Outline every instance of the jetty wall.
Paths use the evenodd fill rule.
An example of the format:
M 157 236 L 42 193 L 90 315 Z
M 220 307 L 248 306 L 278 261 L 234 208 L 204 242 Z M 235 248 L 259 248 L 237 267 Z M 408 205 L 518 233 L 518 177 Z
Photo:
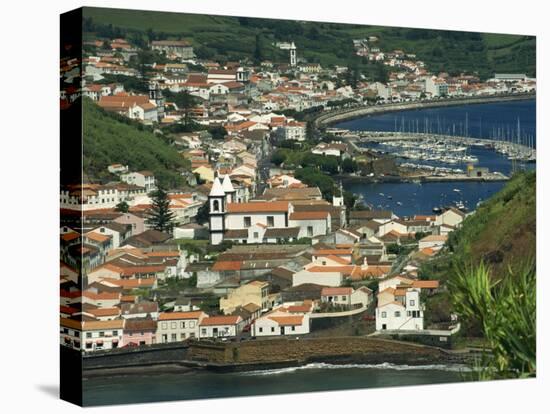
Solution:
M 349 109 L 330 111 L 332 112 L 324 112 L 314 120 L 315 126 L 326 126 L 334 123 L 375 114 L 381 114 L 389 112 L 452 106 L 477 104 L 502 102 L 524 100 L 535 99 L 536 95 L 532 93 L 526 94 L 501 95 L 491 96 L 480 96 L 461 98 L 443 99 L 435 101 L 411 102 L 357 107 Z
M 251 365 L 260 368 L 263 364 L 290 363 L 302 364 L 312 362 L 380 363 L 389 362 L 399 364 L 423 364 L 444 363 L 449 361 L 448 354 L 441 349 L 413 344 L 367 337 L 336 337 L 332 338 L 282 338 L 263 340 L 253 340 L 240 343 L 223 343 L 211 344 L 200 342 L 191 344 L 188 356 L 189 360 L 212 363 L 222 369 L 235 369 L 239 366 L 250 368 Z

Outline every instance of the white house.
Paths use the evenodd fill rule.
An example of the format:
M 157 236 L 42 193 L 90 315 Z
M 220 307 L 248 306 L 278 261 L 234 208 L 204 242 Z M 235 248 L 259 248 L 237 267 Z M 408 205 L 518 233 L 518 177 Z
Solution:
M 353 288 L 349 287 L 324 287 L 321 292 L 321 302 L 325 303 L 329 303 L 334 305 L 349 306 L 352 304 L 351 299 L 353 291 Z
M 306 122 L 290 121 L 285 124 L 277 129 L 277 133 L 280 139 L 285 140 L 305 141 L 306 137 Z
M 447 240 L 448 236 L 446 235 L 429 235 L 419 240 L 419 250 L 421 250 L 427 248 L 432 248 L 439 249 L 444 246 Z
M 142 187 L 144 187 L 147 193 L 156 190 L 155 178 L 152 172 L 148 171 L 141 171 L 137 172 L 133 172 L 120 175 L 121 180 L 129 184 L 133 184 Z
M 459 227 L 463 221 L 466 215 L 461 211 L 455 208 L 451 208 L 440 214 L 436 217 L 435 224 L 437 226 L 441 226 L 445 225 L 447 226 L 451 226 L 455 228 Z
M 239 316 L 234 316 L 214 316 L 205 318 L 200 322 L 199 327 L 200 327 L 199 338 L 234 337 L 241 333 L 244 326 L 243 319 Z
M 320 267 L 315 267 L 308 269 L 304 269 L 293 274 L 292 279 L 292 286 L 296 286 L 304 284 L 315 284 L 325 286 L 332 286 L 336 287 L 341 285 L 343 281 L 343 276 L 342 272 L 337 270 L 327 270 Z
M 290 314 L 283 312 L 274 311 L 274 312 L 266 315 L 255 320 L 251 328 L 252 335 L 257 337 L 266 336 L 301 335 L 310 333 L 310 319 L 308 314 Z
M 403 330 L 406 331 L 418 331 L 424 329 L 423 322 L 423 307 L 420 303 L 420 294 L 419 289 L 407 289 L 405 293 L 404 300 L 400 301 L 393 301 L 377 307 L 376 312 L 376 331 L 382 331 L 386 330 L 393 331 Z
M 301 211 L 297 212 L 294 212 L 289 215 L 289 227 L 300 227 L 298 238 L 303 238 L 307 237 L 310 238 L 327 234 L 330 232 L 331 224 L 331 216 L 329 212 L 325 211 Z
M 103 321 L 84 321 L 65 318 L 60 318 L 60 341 L 61 345 L 80 351 L 90 352 L 117 348 L 122 345 L 123 337 L 124 320 L 119 319 Z

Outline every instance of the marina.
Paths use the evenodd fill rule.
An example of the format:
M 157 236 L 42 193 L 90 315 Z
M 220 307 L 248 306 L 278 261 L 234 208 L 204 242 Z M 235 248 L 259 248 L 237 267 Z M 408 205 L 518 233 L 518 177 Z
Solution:
M 358 177 L 343 183 L 345 188 L 360 197 L 361 202 L 374 209 L 390 209 L 399 215 L 430 214 L 451 206 L 466 211 L 472 211 L 482 202 L 501 189 L 507 179 L 516 171 L 536 168 L 535 100 L 525 101 L 482 104 L 459 107 L 405 111 L 399 114 L 380 114 L 338 123 L 326 131 L 344 140 L 356 151 L 368 157 L 392 156 L 398 165 L 400 173 L 399 178 L 383 177 L 371 177 L 363 181 Z

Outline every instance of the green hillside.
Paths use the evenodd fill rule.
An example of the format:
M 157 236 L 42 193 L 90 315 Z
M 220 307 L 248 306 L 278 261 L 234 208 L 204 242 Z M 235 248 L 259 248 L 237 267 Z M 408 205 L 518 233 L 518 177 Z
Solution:
M 414 53 L 427 64 L 429 69 L 435 72 L 444 70 L 453 74 L 463 71 L 478 72 L 482 78 L 490 77 L 495 72 L 520 72 L 534 76 L 536 68 L 535 57 L 535 38 L 530 36 L 400 28 L 360 25 L 249 18 L 115 9 L 85 8 L 84 28 L 86 32 L 105 37 L 130 35 L 145 40 L 150 36 L 157 38 L 184 38 L 191 41 L 199 57 L 218 60 L 236 60 L 246 57 L 252 58 L 256 49 L 257 34 L 261 45 L 261 58 L 276 61 L 287 61 L 287 52 L 274 48 L 273 43 L 277 41 L 294 41 L 298 48 L 298 55 L 312 62 L 319 62 L 325 65 L 357 65 L 368 75 L 375 72 L 371 67 L 353 55 L 352 39 L 374 35 L 380 38 L 378 45 L 384 50 L 402 49 L 409 53 Z
M 427 300 L 427 311 L 428 319 L 436 322 L 447 317 L 452 310 L 452 303 L 461 295 L 453 285 L 461 274 L 467 273 L 473 284 L 476 271 L 471 274 L 471 269 L 476 269 L 483 261 L 491 282 L 507 281 L 499 284 L 519 289 L 525 287 L 521 277 L 526 273 L 524 269 L 534 262 L 536 253 L 536 172 L 517 173 L 503 189 L 481 205 L 473 215 L 467 217 L 460 229 L 450 234 L 447 244 L 448 248 L 434 259 L 423 264 L 420 275 L 424 279 L 438 279 L 451 286 L 443 293 Z M 462 334 L 466 336 L 481 336 L 481 323 L 474 315 L 464 318 Z
M 106 169 L 110 164 L 119 163 L 129 166 L 130 170 L 151 170 L 161 185 L 170 188 L 180 186 L 183 180 L 179 172 L 188 169 L 188 162 L 182 158 L 178 152 L 161 138 L 153 133 L 147 128 L 134 121 L 104 111 L 90 100 L 86 98 L 83 102 L 83 118 L 84 146 L 83 163 L 84 171 L 91 179 L 113 179 Z
M 466 219 L 462 228 L 452 233 L 448 242 L 449 248 L 453 253 L 455 261 L 460 262 L 472 261 L 477 264 L 481 259 L 492 267 L 496 277 L 500 271 L 527 257 L 534 258 L 536 249 L 536 177 L 535 172 L 518 174 L 498 193 L 479 207 L 475 214 Z

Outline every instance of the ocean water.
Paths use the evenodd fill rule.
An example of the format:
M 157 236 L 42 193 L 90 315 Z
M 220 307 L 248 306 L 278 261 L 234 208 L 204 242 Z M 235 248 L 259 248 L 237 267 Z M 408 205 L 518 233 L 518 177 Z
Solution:
M 517 137 L 518 119 L 520 126 L 520 141 L 526 144 L 531 137 L 536 145 L 536 103 L 534 99 L 494 103 L 462 105 L 456 106 L 409 110 L 370 116 L 344 121 L 334 125 L 335 127 L 353 130 L 378 131 L 386 131 L 425 132 L 491 139 L 497 136 L 504 138 Z
M 453 124 L 456 135 L 466 135 L 476 138 L 493 138 L 497 130 L 504 136 L 517 136 L 517 120 L 520 120 L 521 137 L 525 143 L 529 141 L 536 145 L 536 100 L 530 100 L 412 110 L 369 116 L 350 120 L 333 125 L 339 128 L 367 131 L 429 131 L 433 133 L 453 133 Z M 434 207 L 448 206 L 460 201 L 471 210 L 475 209 L 477 203 L 490 197 L 504 186 L 506 182 L 456 182 L 415 184 L 411 183 L 364 183 L 355 181 L 344 184 L 345 189 L 362 196 L 365 203 L 376 209 L 389 209 L 401 216 L 411 216 L 415 214 L 430 214 Z M 497 171 L 508 175 L 512 174 L 512 162 L 497 152 L 481 147 L 470 147 L 468 153 L 477 157 L 480 161 L 475 166 L 486 167 L 493 172 Z M 404 162 L 465 169 L 465 164 L 450 165 L 436 162 L 397 159 L 398 163 Z M 535 163 L 519 164 L 520 169 L 536 169 Z M 386 150 L 382 145 L 369 144 L 373 149 Z M 466 117 L 468 121 L 468 128 L 466 131 Z
M 418 214 L 433 214 L 433 208 L 454 205 L 460 200 L 470 211 L 475 209 L 478 203 L 488 198 L 497 192 L 504 186 L 505 182 L 439 182 L 418 184 L 412 183 L 368 183 L 354 182 L 345 184 L 344 189 L 363 196 L 362 202 L 375 209 L 391 210 L 400 217 L 411 216 Z
M 301 367 L 234 373 L 216 373 L 204 371 L 182 374 L 150 375 L 109 377 L 88 379 L 84 381 L 84 402 L 85 406 L 152 402 L 160 401 L 264 395 L 313 392 L 414 385 L 437 384 L 467 381 L 469 369 L 459 365 L 435 365 L 415 366 L 386 364 L 370 365 L 353 364 L 349 365 L 334 365 L 322 363 L 314 363 Z

